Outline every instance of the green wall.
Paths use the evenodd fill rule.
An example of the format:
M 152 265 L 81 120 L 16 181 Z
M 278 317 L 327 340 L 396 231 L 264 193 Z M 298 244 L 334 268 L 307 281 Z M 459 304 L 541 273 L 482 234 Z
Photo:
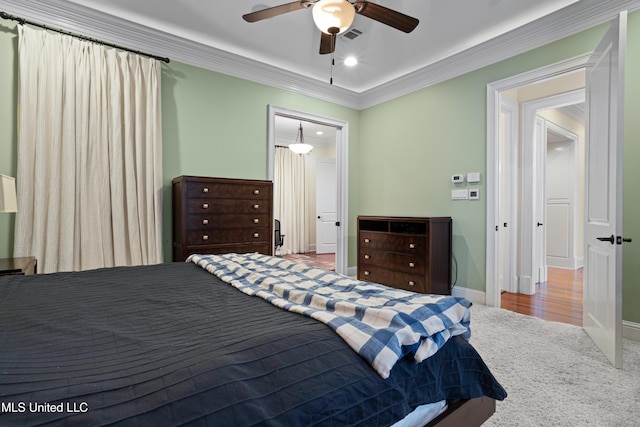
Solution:
M 163 173 L 165 182 L 164 203 L 164 243 L 165 259 L 169 260 L 171 256 L 171 200 L 170 187 L 172 178 L 182 175 L 194 175 L 254 179 L 266 179 L 268 173 L 267 108 L 269 104 L 349 122 L 349 159 L 356 159 L 359 148 L 359 115 L 358 111 L 320 100 L 179 63 L 173 62 L 163 67 L 162 94 L 163 124 Z M 350 218 L 357 216 L 357 188 L 350 184 Z M 352 171 L 358 169 L 357 162 L 352 161 L 349 167 Z
M 361 163 L 359 175 L 351 174 L 351 179 L 356 180 L 360 195 L 360 214 L 396 215 L 452 216 L 454 225 L 453 250 L 458 266 L 458 286 L 485 291 L 486 226 L 486 87 L 489 83 L 592 51 L 607 27 L 600 26 L 549 45 L 370 108 L 361 113 L 361 145 L 366 148 L 359 152 Z M 635 164 L 640 158 L 640 120 L 640 85 L 636 76 L 640 75 L 640 11 L 629 16 L 625 101 L 624 218 L 625 235 L 640 238 L 640 195 L 635 184 L 640 181 L 640 169 Z M 640 262 L 640 244 L 628 244 L 624 247 L 623 264 L 623 319 L 640 323 Z M 456 187 L 449 180 L 454 173 L 481 172 L 482 180 L 478 186 L 481 197 L 478 201 L 450 201 L 450 190 Z
M 162 80 L 164 197 L 164 240 L 165 260 L 171 257 L 170 183 L 172 178 L 183 174 L 264 179 L 267 175 L 267 104 L 349 121 L 349 265 L 355 266 L 355 219 L 358 214 L 432 216 L 441 215 L 452 216 L 454 220 L 454 251 L 458 266 L 457 285 L 481 291 L 485 290 L 486 197 L 486 85 L 491 82 L 591 51 L 605 28 L 601 26 L 552 44 L 362 111 L 357 111 L 330 103 L 175 62 L 163 66 Z M 640 199 L 637 188 L 632 186 L 640 179 L 635 163 L 640 157 L 640 120 L 640 83 L 634 78 L 640 70 L 640 12 L 629 16 L 626 101 L 624 225 L 625 233 L 640 242 Z M 17 37 L 14 23 L 0 20 L 0 129 L 0 173 L 16 176 L 16 127 Z M 624 247 L 623 268 L 623 318 L 640 324 L 640 285 L 640 244 L 630 244 Z M 450 175 L 461 172 L 481 172 L 480 201 L 452 202 Z M 14 214 L 0 214 L 0 258 L 12 255 Z

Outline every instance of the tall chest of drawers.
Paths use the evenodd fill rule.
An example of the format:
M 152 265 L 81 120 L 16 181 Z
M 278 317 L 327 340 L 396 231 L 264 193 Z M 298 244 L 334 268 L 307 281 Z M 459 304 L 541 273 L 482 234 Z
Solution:
M 173 261 L 183 261 L 192 253 L 209 254 L 258 252 L 272 256 L 273 220 L 273 212 L 272 208 L 273 192 L 272 182 L 268 181 L 186 176 L 180 176 L 172 180 L 173 226 Z
M 358 257 L 357 276 L 359 280 L 369 281 L 416 292 L 438 294 L 451 294 L 452 222 L 450 217 L 419 218 L 411 217 L 358 216 Z

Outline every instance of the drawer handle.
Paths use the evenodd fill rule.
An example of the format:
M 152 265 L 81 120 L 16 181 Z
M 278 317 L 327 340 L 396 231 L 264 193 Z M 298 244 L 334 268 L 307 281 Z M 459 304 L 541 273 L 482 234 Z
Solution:
M 364 255 L 364 259 L 368 259 L 366 260 L 370 259 L 370 255 L 366 254 Z
M 410 286 L 415 286 L 415 282 L 413 281 L 409 281 L 408 284 Z
M 370 243 L 370 239 L 369 238 L 365 238 L 364 241 L 366 243 Z
M 255 204 L 253 205 L 254 209 L 259 209 L 259 204 Z
M 254 233 L 253 237 L 256 238 L 260 237 L 259 236 L 259 233 Z
M 409 243 L 409 248 L 412 249 L 416 248 L 415 247 L 415 244 L 411 243 L 410 245 Z
M 410 261 L 409 266 L 410 268 L 414 268 L 415 267 L 415 263 L 411 262 Z
M 209 236 L 207 235 L 203 235 L 202 238 L 202 240 L 208 240 L 209 238 Z
M 208 209 L 209 208 L 209 204 L 205 203 L 202 205 L 203 210 L 204 209 Z
M 204 219 L 202 222 L 203 225 L 207 225 L 209 224 L 209 220 L 208 219 Z
M 208 193 L 209 191 L 210 190 L 206 187 L 204 187 L 202 192 L 204 193 Z
M 259 222 L 259 218 L 255 218 L 253 221 L 254 224 L 258 224 Z
M 253 193 L 254 195 L 258 195 L 260 194 L 260 190 L 258 189 L 254 190 Z
M 364 274 L 366 276 L 370 275 L 370 272 L 369 271 L 365 271 Z

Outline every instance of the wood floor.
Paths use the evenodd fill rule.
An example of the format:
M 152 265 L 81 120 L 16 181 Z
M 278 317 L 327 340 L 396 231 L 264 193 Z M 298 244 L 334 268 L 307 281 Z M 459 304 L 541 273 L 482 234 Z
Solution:
M 536 285 L 536 293 L 532 295 L 526 295 L 503 292 L 501 298 L 501 308 L 547 320 L 582 326 L 583 286 L 583 269 L 571 270 L 548 267 L 548 281 Z
M 315 252 L 308 252 L 306 253 L 293 254 L 283 255 L 282 257 L 290 260 L 303 263 L 309 265 L 315 266 L 329 270 L 335 270 L 335 253 L 323 254 L 318 254 Z

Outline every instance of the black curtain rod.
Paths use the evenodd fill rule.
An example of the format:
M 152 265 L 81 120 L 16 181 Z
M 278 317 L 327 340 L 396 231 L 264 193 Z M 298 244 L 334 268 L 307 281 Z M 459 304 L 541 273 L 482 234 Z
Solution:
M 87 41 L 110 47 L 127 51 L 158 60 L 167 63 L 171 60 L 168 58 L 146 53 L 106 42 L 81 35 L 76 34 L 63 30 L 51 27 L 45 25 L 7 14 L 6 12 L 0 12 L 0 17 L 4 19 L 16 21 L 22 25 L 27 24 L 66 35 L 67 35 Z

